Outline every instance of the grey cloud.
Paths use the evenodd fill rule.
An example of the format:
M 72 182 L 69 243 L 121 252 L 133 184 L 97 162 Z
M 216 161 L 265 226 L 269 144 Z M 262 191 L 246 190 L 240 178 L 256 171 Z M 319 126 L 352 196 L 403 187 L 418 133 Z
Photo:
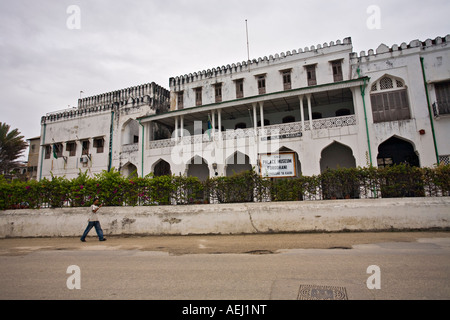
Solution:
M 257 0 L 181 0 L 123 1 L 101 0 L 18 0 L 0 2 L 0 85 L 3 99 L 0 103 L 1 120 L 18 128 L 27 138 L 40 134 L 40 118 L 48 112 L 76 105 L 80 89 L 88 96 L 153 81 L 167 88 L 169 77 L 242 61 L 247 59 L 245 31 L 245 18 L 249 21 L 250 57 L 255 58 L 341 39 L 348 36 L 352 37 L 355 51 L 374 49 L 382 42 L 390 45 L 400 42 L 446 35 L 450 29 L 446 14 L 450 8 L 447 0 L 430 0 L 425 5 L 418 1 L 355 0 L 343 1 L 326 0 L 314 1 L 283 0 L 277 1 Z M 379 5 L 381 9 L 382 30 L 367 30 L 367 7 L 372 4 Z M 77 4 L 81 10 L 81 30 L 70 30 L 66 28 L 67 6 Z

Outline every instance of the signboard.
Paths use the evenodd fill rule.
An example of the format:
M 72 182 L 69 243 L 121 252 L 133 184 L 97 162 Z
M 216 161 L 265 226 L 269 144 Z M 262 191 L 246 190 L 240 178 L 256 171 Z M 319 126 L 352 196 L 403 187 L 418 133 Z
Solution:
M 299 137 L 302 137 L 302 132 L 298 132 L 296 133 L 290 133 L 278 135 L 267 136 L 261 137 L 261 141 L 279 140 L 283 139 Z
M 288 153 L 266 154 L 260 154 L 260 162 L 259 160 L 261 174 L 263 177 L 276 178 L 296 177 L 296 161 L 294 152 L 290 152 Z

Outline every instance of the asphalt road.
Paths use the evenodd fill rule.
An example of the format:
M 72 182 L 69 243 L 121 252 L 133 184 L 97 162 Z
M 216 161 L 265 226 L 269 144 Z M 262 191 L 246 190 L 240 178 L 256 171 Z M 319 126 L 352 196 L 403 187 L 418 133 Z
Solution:
M 88 238 L 85 244 L 74 238 L 0 239 L 0 299 L 81 299 L 220 300 L 294 300 L 305 298 L 364 300 L 381 299 L 416 299 L 420 300 L 437 299 L 450 300 L 450 232 L 393 232 L 387 233 L 272 234 L 268 235 L 194 236 L 152 237 L 113 237 L 104 242 L 99 242 L 93 237 Z M 69 269 L 75 265 L 78 269 Z

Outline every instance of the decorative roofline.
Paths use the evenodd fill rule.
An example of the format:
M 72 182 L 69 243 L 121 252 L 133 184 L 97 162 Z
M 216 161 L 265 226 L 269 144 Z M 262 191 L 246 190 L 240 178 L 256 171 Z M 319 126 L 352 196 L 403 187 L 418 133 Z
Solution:
M 131 98 L 132 100 L 141 99 L 146 96 L 158 98 L 158 97 L 166 95 L 169 96 L 170 92 L 166 89 L 158 85 L 154 82 L 153 82 L 140 85 L 117 90 L 97 95 L 86 97 L 78 100 L 78 108 L 81 109 L 94 107 L 101 106 L 118 102 L 125 102 L 125 105 Z
M 261 57 L 254 59 L 226 65 L 227 66 L 218 67 L 201 71 L 169 78 L 170 86 L 177 85 L 181 82 L 191 82 L 201 79 L 228 73 L 244 71 L 256 64 L 257 65 L 262 62 L 267 62 L 281 60 L 291 56 L 303 54 L 334 47 L 345 45 L 352 45 L 351 37 L 347 37 L 342 40 L 332 41 L 329 43 L 319 44 L 316 46 L 306 47 L 303 49 L 288 51 L 273 55 Z
M 145 84 L 118 90 L 98 95 L 83 98 L 78 100 L 78 107 L 75 107 L 48 113 L 40 119 L 42 124 L 61 120 L 68 120 L 73 118 L 77 118 L 94 114 L 99 114 L 107 112 L 116 111 L 126 106 L 126 108 L 140 106 L 144 104 L 157 111 L 168 107 L 171 92 L 153 82 Z
M 434 39 L 428 39 L 424 41 L 416 40 L 412 40 L 408 45 L 405 41 L 400 45 L 395 44 L 390 47 L 384 44 L 380 44 L 376 50 L 369 49 L 366 55 L 366 51 L 361 51 L 358 57 L 357 53 L 351 53 L 351 58 L 358 58 L 374 56 L 380 54 L 396 52 L 400 52 L 408 49 L 417 48 L 426 48 L 433 47 L 444 44 L 450 43 L 450 34 L 446 35 L 448 36 L 442 37 L 437 37 Z

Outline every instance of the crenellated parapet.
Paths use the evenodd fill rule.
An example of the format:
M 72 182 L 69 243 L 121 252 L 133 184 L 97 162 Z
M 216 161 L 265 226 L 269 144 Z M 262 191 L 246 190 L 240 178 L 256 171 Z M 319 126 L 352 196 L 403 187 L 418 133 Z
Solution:
M 103 112 L 111 111 L 118 108 L 118 104 L 114 105 L 115 104 L 106 104 L 102 106 L 94 106 L 86 108 L 73 108 L 47 113 L 45 116 L 41 117 L 41 124 L 62 120 L 67 120 L 100 113 Z
M 339 49 L 343 46 L 348 47 L 352 47 L 352 41 L 350 37 L 348 37 L 342 40 L 332 41 L 329 43 L 319 44 L 316 46 L 312 46 L 279 53 L 272 55 L 261 57 L 254 59 L 230 64 L 196 72 L 169 78 L 170 87 L 171 87 L 192 82 L 239 72 L 244 72 L 249 71 L 257 67 L 263 67 L 275 63 L 281 63 L 288 59 L 297 59 L 302 58 L 302 54 L 306 58 L 311 55 L 320 54 L 326 50 Z
M 52 112 L 47 114 L 41 118 L 41 123 L 52 121 L 62 120 L 86 116 L 98 113 L 107 112 L 124 108 L 146 105 L 156 112 L 161 108 L 168 105 L 170 94 L 168 90 L 153 82 L 110 92 L 83 98 L 78 100 L 78 107 Z
M 411 40 L 408 45 L 405 41 L 399 45 L 395 44 L 390 47 L 384 44 L 380 44 L 376 50 L 370 49 L 366 52 L 362 50 L 359 54 L 355 53 L 351 53 L 351 59 L 369 59 L 372 57 L 388 53 L 395 54 L 400 54 L 412 49 L 421 49 L 434 48 L 438 46 L 447 46 L 450 42 L 450 35 L 443 37 L 437 37 L 434 39 L 428 39 L 424 41 L 416 40 Z
M 157 100 L 162 96 L 164 96 L 167 92 L 167 90 L 156 84 L 154 82 L 127 88 L 106 93 L 94 96 L 83 98 L 78 100 L 78 108 L 80 109 L 101 106 L 117 102 L 121 105 L 142 101 L 144 101 L 145 97 L 151 97 Z

